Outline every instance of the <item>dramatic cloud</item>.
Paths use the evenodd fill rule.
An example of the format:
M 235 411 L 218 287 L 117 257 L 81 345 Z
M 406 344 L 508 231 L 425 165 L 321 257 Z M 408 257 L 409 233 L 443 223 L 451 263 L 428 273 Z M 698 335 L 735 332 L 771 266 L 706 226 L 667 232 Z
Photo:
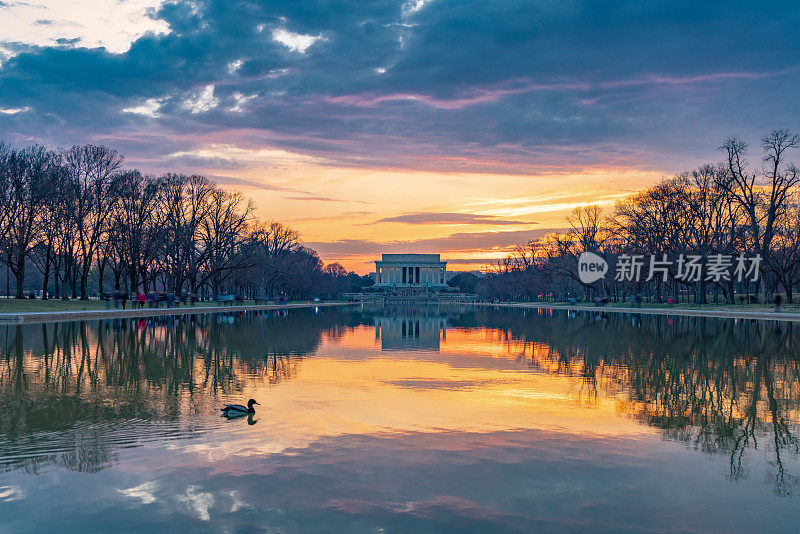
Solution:
M 284 45 L 291 50 L 304 54 L 309 47 L 323 38 L 320 36 L 305 35 L 291 32 L 281 28 L 272 31 L 272 38 L 276 41 Z
M 31 113 L 0 116 L 0 135 L 69 143 L 106 131 L 156 129 L 167 135 L 224 129 L 270 131 L 272 147 L 324 158 L 331 164 L 487 172 L 526 173 L 597 166 L 682 167 L 699 158 L 712 156 L 721 139 L 733 132 L 754 137 L 775 126 L 800 127 L 799 104 L 791 96 L 800 78 L 800 6 L 782 2 L 760 5 L 745 1 L 692 3 L 587 2 L 535 3 L 520 0 L 411 2 L 380 0 L 373 2 L 202 0 L 182 1 L 130 0 L 112 3 L 84 0 L 67 8 L 53 1 L 36 8 L 17 2 L 5 3 L 0 74 L 0 109 L 31 109 Z M 182 151 L 204 148 L 198 142 L 186 139 Z M 154 146 L 150 159 L 166 156 Z
M 124 0 L 120 1 L 98 0 L 80 0 L 58 1 L 37 0 L 33 1 L 12 1 L 0 2 L 0 35 L 4 41 L 23 43 L 41 46 L 62 45 L 70 46 L 80 43 L 92 47 L 102 46 L 113 52 L 126 52 L 132 41 L 149 32 L 164 33 L 169 29 L 166 22 L 150 15 L 164 0 Z
M 313 196 L 292 196 L 287 198 L 291 200 L 306 201 L 311 201 L 332 202 L 345 202 L 344 200 L 340 199 L 333 198 L 320 196 Z
M 393 241 L 379 242 L 367 240 L 351 239 L 345 239 L 328 242 L 309 242 L 305 244 L 319 251 L 322 256 L 363 256 L 398 250 L 421 253 L 452 252 L 485 252 L 489 251 L 500 252 L 507 251 L 521 243 L 525 243 L 545 235 L 550 232 L 562 231 L 558 229 L 539 229 L 531 230 L 493 232 L 469 232 L 455 233 L 443 237 L 404 241 Z
M 452 225 L 470 224 L 491 225 L 529 225 L 535 223 L 501 219 L 488 215 L 480 215 L 465 213 L 445 213 L 423 212 L 416 212 L 398 216 L 379 219 L 377 223 L 388 222 L 412 224 L 429 224 Z
M 20 113 L 22 113 L 30 110 L 30 109 L 27 105 L 26 107 L 18 108 L 8 108 L 6 109 L 0 108 L 0 114 L 13 115 Z
M 643 2 L 631 0 L 532 2 L 525 0 L 371 0 L 276 0 L 264 3 L 247 0 L 43 0 L 0 3 L 0 139 L 19 144 L 39 142 L 60 146 L 86 142 L 107 143 L 126 155 L 126 161 L 153 173 L 171 170 L 233 176 L 252 185 L 265 216 L 297 202 L 296 217 L 335 218 L 346 202 L 369 200 L 376 214 L 331 225 L 309 223 L 310 240 L 330 250 L 359 246 L 373 255 L 396 243 L 398 250 L 500 247 L 510 239 L 524 241 L 529 234 L 504 233 L 483 239 L 476 234 L 452 234 L 429 242 L 406 239 L 415 231 L 446 234 L 456 225 L 512 226 L 531 216 L 548 226 L 562 224 L 551 217 L 592 200 L 611 206 L 616 196 L 642 186 L 646 176 L 672 174 L 721 157 L 716 149 L 727 136 L 738 135 L 753 143 L 772 128 L 800 129 L 800 103 L 795 96 L 800 76 L 800 4 L 789 2 L 756 3 L 748 0 Z M 541 189 L 578 189 L 574 183 L 553 184 L 552 177 L 616 173 L 629 177 L 631 187 L 582 189 L 580 199 L 542 204 L 532 200 Z M 456 202 L 449 201 L 452 183 L 465 175 L 487 176 L 483 191 L 471 190 Z M 403 190 L 393 178 L 367 179 L 370 173 L 434 176 L 421 192 L 417 182 Z M 515 177 L 520 205 L 509 204 L 508 185 L 500 196 L 489 176 Z M 376 220 L 392 226 L 396 241 L 385 241 L 363 223 Z M 480 209 L 478 201 L 499 199 L 506 203 Z M 338 242 L 338 235 L 359 239 Z

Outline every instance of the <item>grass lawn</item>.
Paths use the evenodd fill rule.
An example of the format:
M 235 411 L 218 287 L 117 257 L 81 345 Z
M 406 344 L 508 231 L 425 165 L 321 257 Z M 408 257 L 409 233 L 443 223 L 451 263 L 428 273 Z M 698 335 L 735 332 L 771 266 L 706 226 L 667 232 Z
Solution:
M 36 299 L 10 299 L 0 298 L 0 313 L 18 313 L 41 312 L 93 310 L 101 310 L 106 309 L 106 302 L 96 299 L 84 300 L 68 300 L 66 301 L 55 299 L 44 301 Z M 213 306 L 218 306 L 219 304 L 213 301 L 197 302 L 194 307 Z M 242 305 L 266 304 L 262 301 L 257 303 L 251 300 L 245 300 Z M 130 300 L 127 304 L 126 309 L 132 309 Z M 181 308 L 191 306 L 186 304 L 181 304 Z M 161 308 L 166 308 L 165 303 L 161 302 Z M 110 306 L 113 310 L 113 301 Z

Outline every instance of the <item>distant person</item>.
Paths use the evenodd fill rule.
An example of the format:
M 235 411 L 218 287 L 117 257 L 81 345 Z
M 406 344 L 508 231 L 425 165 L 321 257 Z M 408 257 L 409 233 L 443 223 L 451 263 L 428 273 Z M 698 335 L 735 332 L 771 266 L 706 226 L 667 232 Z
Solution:
M 166 296 L 166 302 L 167 308 L 172 308 L 175 300 L 175 295 L 172 293 L 167 293 Z
M 126 308 L 126 304 L 129 297 L 127 292 L 126 291 L 122 291 L 121 293 L 120 291 L 120 298 L 122 310 Z
M 782 299 L 782 295 L 778 294 L 775 294 L 774 297 L 775 308 L 775 312 L 780 312 L 781 310 Z
M 144 292 L 140 292 L 137 296 L 137 303 L 140 309 L 144 309 L 145 305 L 147 301 L 147 297 Z

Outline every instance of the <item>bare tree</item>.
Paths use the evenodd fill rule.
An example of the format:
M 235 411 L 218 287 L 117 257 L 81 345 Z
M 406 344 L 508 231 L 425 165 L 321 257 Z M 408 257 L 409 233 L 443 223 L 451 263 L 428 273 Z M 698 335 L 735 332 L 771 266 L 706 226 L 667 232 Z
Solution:
M 4 243 L 9 229 L 9 224 L 11 216 L 11 209 L 13 204 L 12 187 L 12 169 L 15 164 L 13 160 L 15 156 L 15 152 L 10 146 L 3 142 L 0 142 L 0 244 Z
M 78 187 L 77 218 L 79 223 L 77 227 L 80 265 L 80 299 L 87 299 L 87 283 L 95 255 L 104 233 L 107 229 L 106 224 L 116 199 L 113 189 L 113 174 L 122 167 L 123 159 L 116 151 L 103 146 L 86 145 L 74 146 L 65 152 L 64 160 Z
M 105 254 L 114 274 L 115 289 L 122 289 L 123 280 L 132 292 L 139 290 L 141 284 L 148 284 L 159 270 L 157 263 L 159 257 L 166 249 L 164 180 L 134 170 L 121 173 L 117 179 L 116 193 L 118 198 L 110 219 Z
M 762 147 L 764 168 L 759 171 L 752 170 L 747 159 L 748 145 L 743 141 L 733 138 L 727 139 L 721 147 L 727 157 L 725 172 L 719 175 L 718 184 L 742 209 L 746 216 L 753 251 L 762 256 L 764 268 L 775 270 L 770 246 L 776 234 L 776 223 L 786 206 L 786 201 L 790 192 L 800 181 L 800 175 L 796 166 L 785 161 L 787 151 L 800 147 L 800 136 L 785 130 L 774 130 L 762 139 Z M 775 291 L 777 281 L 775 277 L 766 277 L 770 291 Z
M 227 291 L 246 292 L 252 296 L 276 295 L 309 296 L 316 290 L 331 294 L 327 276 L 346 282 L 351 275 L 340 271 L 323 273 L 323 264 L 315 252 L 300 245 L 298 232 L 277 222 L 261 223 L 255 216 L 255 205 L 241 194 L 227 191 L 205 177 L 196 175 L 167 174 L 158 178 L 122 168 L 123 158 L 116 151 L 99 145 L 74 146 L 66 151 L 52 152 L 38 145 L 18 150 L 0 142 L 0 242 L 5 260 L 16 279 L 18 297 L 23 295 L 26 268 L 32 263 L 43 275 L 42 288 L 46 299 L 53 285 L 56 296 L 88 299 L 95 283 L 103 294 L 109 269 L 113 275 L 115 289 L 150 292 L 191 293 L 206 298 Z
M 790 303 L 800 279 L 800 211 L 800 170 L 786 159 L 790 151 L 800 148 L 800 136 L 785 130 L 775 130 L 762 139 L 762 166 L 756 169 L 747 160 L 747 144 L 735 138 L 727 139 L 721 146 L 727 158 L 718 165 L 705 164 L 692 171 L 662 180 L 653 186 L 617 202 L 609 218 L 603 221 L 597 208 L 578 208 L 566 219 L 572 230 L 563 235 L 549 236 L 513 249 L 483 284 L 485 295 L 501 294 L 509 298 L 553 298 L 557 295 L 576 294 L 575 256 L 586 250 L 601 252 L 608 257 L 623 254 L 656 260 L 683 255 L 698 256 L 704 266 L 712 256 L 761 255 L 759 280 L 735 280 L 731 277 L 710 278 L 706 275 L 679 278 L 676 266 L 666 270 L 663 276 L 650 276 L 645 272 L 636 281 L 602 279 L 589 288 L 614 297 L 634 293 L 659 301 L 670 295 L 676 300 L 689 291 L 697 303 L 706 303 L 710 292 L 716 301 L 721 295 L 730 303 L 736 302 L 737 294 L 756 292 L 764 279 L 771 293 L 783 288 Z M 578 286 L 588 297 L 587 288 Z
M 247 236 L 247 231 L 252 219 L 254 208 L 252 201 L 246 201 L 240 193 L 229 193 L 220 189 L 214 189 L 209 196 L 208 210 L 200 229 L 200 241 L 202 252 L 198 261 L 201 266 L 201 277 L 198 283 L 202 285 L 210 281 L 213 295 L 217 296 L 222 285 L 231 275 L 233 270 L 249 267 L 251 259 L 240 253 L 243 238 Z
M 194 294 L 198 292 L 200 263 L 202 251 L 197 247 L 203 222 L 209 210 L 208 201 L 215 185 L 204 177 L 196 175 L 189 176 L 177 174 L 167 174 L 164 178 L 164 188 L 166 242 L 170 244 L 164 250 L 163 267 L 167 277 L 169 287 L 174 291 L 181 291 L 185 289 Z
M 48 199 L 55 193 L 54 183 L 59 174 L 57 156 L 40 145 L 35 145 L 21 150 L 12 150 L 7 161 L 9 205 L 9 220 L 6 243 L 8 264 L 16 279 L 16 298 L 24 298 L 23 291 L 26 263 L 30 254 L 40 235 L 42 228 L 42 215 L 46 210 Z
M 61 163 L 61 154 L 53 152 L 54 164 L 54 177 L 53 184 L 59 184 L 58 195 L 48 195 L 45 201 L 44 209 L 41 213 L 39 239 L 34 248 L 31 260 L 42 274 L 42 300 L 48 300 L 51 275 L 58 279 L 58 270 L 61 265 L 59 251 L 60 241 L 64 236 L 65 229 L 69 229 L 70 214 L 75 198 L 75 191 L 71 185 L 67 171 Z

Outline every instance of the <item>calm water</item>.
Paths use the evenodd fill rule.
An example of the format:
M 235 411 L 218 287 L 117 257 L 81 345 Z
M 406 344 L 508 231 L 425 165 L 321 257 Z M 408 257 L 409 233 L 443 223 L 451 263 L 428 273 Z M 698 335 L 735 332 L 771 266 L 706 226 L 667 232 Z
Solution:
M 128 320 L 0 327 L 0 532 L 210 531 L 215 532 L 330 532 L 550 531 L 561 532 L 797 532 L 800 528 L 800 326 L 712 319 L 552 314 L 446 306 L 305 311 L 149 321 Z M 252 398 L 262 403 L 255 416 L 231 421 L 218 417 L 218 405 Z

